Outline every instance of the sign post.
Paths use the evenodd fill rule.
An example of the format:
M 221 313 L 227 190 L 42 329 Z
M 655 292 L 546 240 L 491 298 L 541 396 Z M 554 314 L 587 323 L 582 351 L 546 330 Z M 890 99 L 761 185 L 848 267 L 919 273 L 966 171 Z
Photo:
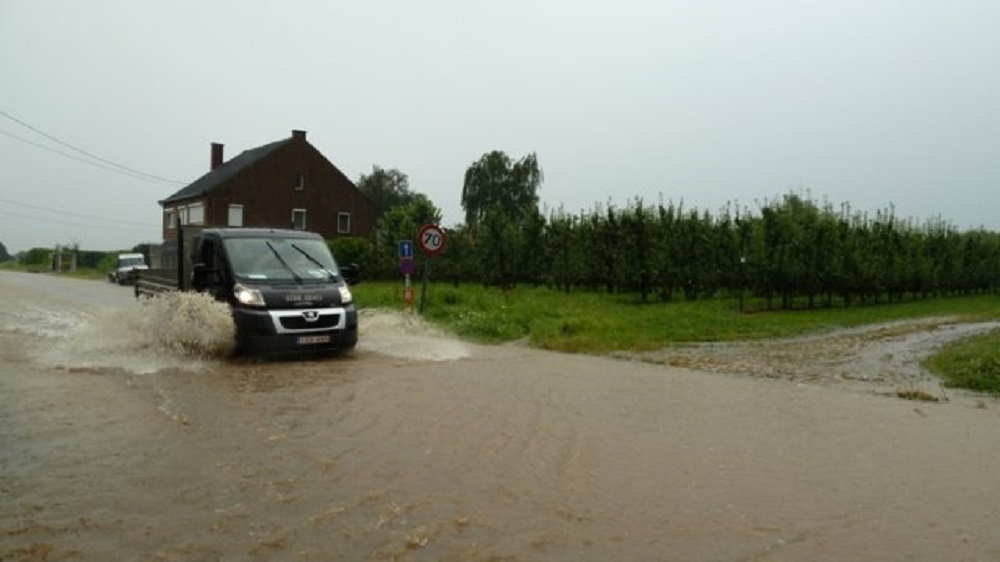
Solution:
M 413 290 L 411 284 L 411 275 L 415 272 L 414 255 L 414 248 L 413 241 L 409 240 L 403 240 L 398 242 L 398 250 L 400 261 L 399 271 L 404 277 L 404 285 L 403 298 L 407 312 L 412 310 L 413 296 Z
M 423 315 L 426 299 L 426 293 L 430 270 L 431 258 L 441 253 L 444 249 L 446 239 L 444 231 L 440 226 L 433 224 L 426 224 L 421 227 L 418 233 L 418 237 L 417 242 L 422 252 L 428 256 L 424 261 L 423 276 L 419 313 Z

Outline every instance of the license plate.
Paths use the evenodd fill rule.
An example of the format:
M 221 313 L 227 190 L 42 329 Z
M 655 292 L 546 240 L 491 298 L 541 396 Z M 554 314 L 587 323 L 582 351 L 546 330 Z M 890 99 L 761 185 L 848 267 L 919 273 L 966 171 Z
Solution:
M 300 345 L 310 345 L 328 343 L 330 342 L 330 335 L 327 334 L 323 335 L 318 335 L 302 336 L 298 337 L 297 342 Z

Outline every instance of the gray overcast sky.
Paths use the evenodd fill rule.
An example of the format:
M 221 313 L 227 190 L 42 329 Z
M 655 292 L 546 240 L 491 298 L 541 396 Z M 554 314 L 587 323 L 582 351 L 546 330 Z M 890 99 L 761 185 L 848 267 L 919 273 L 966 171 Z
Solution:
M 469 0 L 405 0 L 241 2 L 186 0 L 172 2 L 0 0 L 0 110 L 51 136 L 112 162 L 182 183 L 145 181 L 79 162 L 26 142 L 34 142 L 83 159 L 87 158 L 0 114 L 0 240 L 12 251 L 72 242 L 96 251 L 159 241 L 160 208 L 156 202 L 208 171 L 210 142 L 224 142 L 227 157 L 305 129 L 309 140 L 353 181 L 376 164 L 408 173 L 412 190 L 427 194 L 444 213 L 446 226 L 462 222 L 460 196 L 465 169 L 484 153 L 497 148 L 516 158 L 535 151 L 544 170 L 541 203 L 575 213 L 609 201 L 622 207 L 636 196 L 654 204 L 662 198 L 715 213 L 729 200 L 750 206 L 793 190 L 807 192 L 813 199 L 872 212 L 893 204 L 899 217 L 923 220 L 939 215 L 960 228 L 1000 228 L 1000 3 L 995 0 L 688 0 L 512 0 L 486 3 Z

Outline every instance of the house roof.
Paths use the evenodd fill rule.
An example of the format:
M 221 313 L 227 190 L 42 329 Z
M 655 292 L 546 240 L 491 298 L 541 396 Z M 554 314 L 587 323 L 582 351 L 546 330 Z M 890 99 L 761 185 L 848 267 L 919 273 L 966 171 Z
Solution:
M 244 151 L 240 154 L 210 171 L 192 183 L 163 200 L 159 201 L 161 205 L 181 200 L 185 200 L 202 196 L 218 187 L 223 185 L 244 170 L 263 159 L 278 149 L 292 142 L 294 138 L 287 138 Z

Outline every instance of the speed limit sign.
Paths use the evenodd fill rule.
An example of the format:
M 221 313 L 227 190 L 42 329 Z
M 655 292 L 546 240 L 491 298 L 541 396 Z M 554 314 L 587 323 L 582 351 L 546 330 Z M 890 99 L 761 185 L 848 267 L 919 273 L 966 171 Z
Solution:
M 439 225 L 428 224 L 420 228 L 417 241 L 420 248 L 423 252 L 429 255 L 436 255 L 443 251 L 445 244 L 445 236 L 444 231 Z

